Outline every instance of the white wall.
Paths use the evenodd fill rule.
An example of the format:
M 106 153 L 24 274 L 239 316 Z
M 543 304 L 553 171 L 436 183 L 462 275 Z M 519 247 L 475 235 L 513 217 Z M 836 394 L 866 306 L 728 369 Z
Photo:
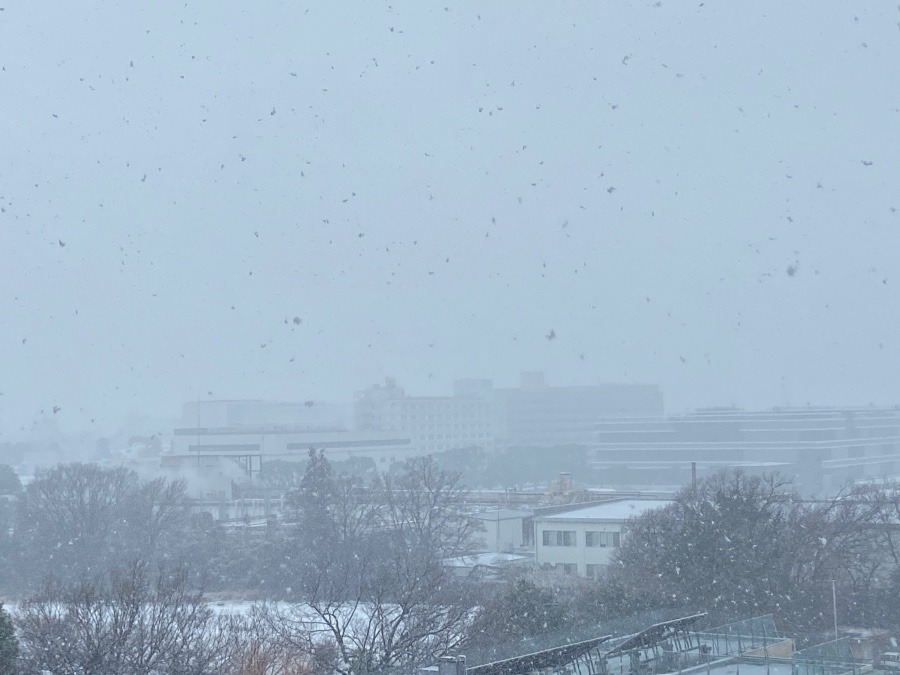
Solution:
M 609 566 L 613 553 L 618 549 L 613 545 L 614 535 L 618 535 L 619 544 L 622 540 L 623 522 L 600 521 L 591 523 L 582 521 L 566 521 L 561 519 L 545 520 L 535 519 L 535 561 L 537 565 L 550 564 L 575 564 L 579 575 L 588 576 L 588 565 Z M 566 531 L 575 532 L 575 546 L 544 546 L 544 531 Z M 586 546 L 587 532 L 604 533 L 608 542 L 606 546 Z M 555 538 L 551 533 L 551 541 Z
M 484 550 L 494 552 L 510 552 L 523 546 L 524 542 L 523 531 L 523 517 L 513 518 L 491 519 L 489 514 L 477 516 L 484 528 L 484 532 L 477 533 L 484 543 Z

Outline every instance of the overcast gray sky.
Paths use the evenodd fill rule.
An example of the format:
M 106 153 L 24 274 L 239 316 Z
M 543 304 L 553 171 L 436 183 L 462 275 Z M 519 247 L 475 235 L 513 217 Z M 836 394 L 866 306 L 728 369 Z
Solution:
M 55 404 L 63 428 L 115 425 L 129 409 L 170 416 L 194 396 L 348 400 L 353 390 L 392 374 L 414 393 L 448 392 L 455 376 L 484 376 L 512 385 L 522 369 L 545 369 L 552 383 L 648 382 L 661 384 L 670 413 L 703 406 L 900 402 L 900 65 L 900 9 L 895 2 L 749 2 L 430 3 L 6 2 L 0 17 L 0 352 L 0 431 L 8 438 Z

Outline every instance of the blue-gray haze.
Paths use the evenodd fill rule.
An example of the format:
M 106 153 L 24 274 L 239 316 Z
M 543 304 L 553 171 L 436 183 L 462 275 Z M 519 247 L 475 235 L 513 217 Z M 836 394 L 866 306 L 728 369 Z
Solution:
M 447 392 L 455 376 L 486 376 L 510 386 L 521 369 L 544 368 L 553 384 L 617 381 L 660 383 L 670 412 L 705 405 L 892 404 L 900 400 L 900 273 L 900 9 L 895 2 L 708 2 L 430 3 L 31 2 L 6 0 L 0 19 L 0 430 L 8 440 L 56 406 L 60 426 L 73 430 L 112 427 L 130 410 L 165 417 L 196 396 L 347 400 L 353 390 L 391 374 L 415 394 Z

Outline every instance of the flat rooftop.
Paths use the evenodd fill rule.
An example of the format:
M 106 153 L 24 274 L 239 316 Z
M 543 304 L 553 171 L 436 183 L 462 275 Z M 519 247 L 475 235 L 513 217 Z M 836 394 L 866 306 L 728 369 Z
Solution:
M 483 520 L 491 521 L 517 519 L 531 517 L 534 511 L 514 509 L 492 509 L 472 513 L 473 517 Z
M 543 516 L 536 516 L 534 521 L 570 521 L 575 520 L 620 522 L 632 517 L 637 517 L 648 511 L 665 507 L 673 503 L 668 500 L 653 500 L 626 499 L 606 502 L 587 507 L 579 508 Z

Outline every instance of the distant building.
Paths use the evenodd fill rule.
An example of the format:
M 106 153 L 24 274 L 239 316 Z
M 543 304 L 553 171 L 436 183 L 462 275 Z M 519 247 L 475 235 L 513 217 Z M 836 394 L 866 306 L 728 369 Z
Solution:
M 245 399 L 232 400 L 224 399 L 191 401 L 183 405 L 179 427 L 228 428 L 255 427 L 270 426 L 342 429 L 347 429 L 346 412 L 342 406 L 318 401 L 292 402 Z
M 516 388 L 494 388 L 490 380 L 458 380 L 455 384 L 456 396 L 480 397 L 492 402 L 494 413 L 494 433 L 497 444 L 503 446 L 536 446 L 543 447 L 576 444 L 588 445 L 594 443 L 597 423 L 606 418 L 663 418 L 663 396 L 657 385 L 603 383 L 594 385 L 562 386 L 551 386 L 541 372 L 522 373 L 520 386 Z
M 798 489 L 805 495 L 832 495 L 848 482 L 900 476 L 900 410 L 871 408 L 812 408 L 778 408 L 767 411 L 746 411 L 734 408 L 708 409 L 682 416 L 659 419 L 607 420 L 598 424 L 590 461 L 606 478 L 604 482 L 609 485 L 638 487 L 684 485 L 691 480 L 691 462 L 695 462 L 700 476 L 722 469 L 738 467 L 751 473 L 778 472 L 796 479 Z
M 597 424 L 607 418 L 663 418 L 663 396 L 657 385 L 605 384 L 577 386 L 550 386 L 542 373 L 525 373 L 518 388 L 495 388 L 490 379 L 461 379 L 454 382 L 453 396 L 435 397 L 408 396 L 395 380 L 388 378 L 383 386 L 376 385 L 356 394 L 353 407 L 354 427 L 357 431 L 394 432 L 409 436 L 420 452 L 429 453 L 475 446 L 490 450 L 497 446 L 529 446 L 546 447 L 577 444 L 588 445 L 595 442 Z
M 296 403 L 228 400 L 224 401 L 204 401 L 185 404 L 181 424 L 173 430 L 170 452 L 162 457 L 163 466 L 171 470 L 194 469 L 205 475 L 221 475 L 229 480 L 236 465 L 251 482 L 264 461 L 276 459 L 295 461 L 305 459 L 310 448 L 323 451 L 330 460 L 343 460 L 355 457 L 367 457 L 373 459 L 379 468 L 385 470 L 392 464 L 420 454 L 407 435 L 388 432 L 352 432 L 342 425 L 340 407 L 312 402 Z
M 356 394 L 354 400 L 354 428 L 357 432 L 398 434 L 410 438 L 412 446 L 420 453 L 427 454 L 465 447 L 479 447 L 486 450 L 492 450 L 494 446 L 493 421 L 493 409 L 489 400 L 472 396 L 424 397 L 407 396 L 395 380 L 388 378 L 384 386 L 376 385 Z
M 379 465 L 402 461 L 420 454 L 411 443 L 409 438 L 398 434 L 352 432 L 344 430 L 296 428 L 270 425 L 257 427 L 217 428 L 175 428 L 169 460 L 181 456 L 187 463 L 198 456 L 209 456 L 238 458 L 253 457 L 288 460 L 304 460 L 310 448 L 323 451 L 326 457 L 332 460 L 344 460 L 356 457 L 370 457 Z
M 566 573 L 595 578 L 603 577 L 612 558 L 613 552 L 620 547 L 625 536 L 627 521 L 651 510 L 667 506 L 670 501 L 626 499 L 610 501 L 534 516 L 535 563 L 540 566 L 555 568 Z

